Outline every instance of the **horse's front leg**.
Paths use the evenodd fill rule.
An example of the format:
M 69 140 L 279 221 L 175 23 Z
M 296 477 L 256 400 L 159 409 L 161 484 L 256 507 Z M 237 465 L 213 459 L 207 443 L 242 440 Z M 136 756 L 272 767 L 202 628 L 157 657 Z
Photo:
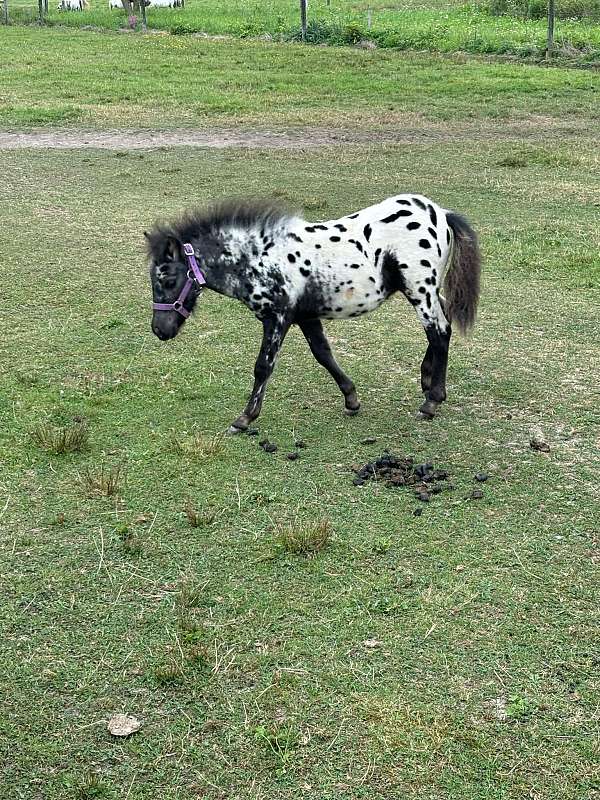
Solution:
M 261 348 L 255 364 L 254 373 L 254 385 L 249 399 L 243 412 L 232 424 L 229 429 L 229 433 L 237 433 L 245 431 L 251 423 L 259 416 L 261 409 L 267 384 L 275 365 L 276 359 L 284 339 L 290 327 L 289 319 L 280 316 L 263 320 L 263 338 Z
M 350 415 L 358 413 L 360 406 L 354 383 L 343 371 L 337 363 L 332 353 L 330 345 L 320 320 L 316 319 L 300 322 L 299 325 L 317 362 L 327 369 L 336 382 L 345 399 L 345 412 Z

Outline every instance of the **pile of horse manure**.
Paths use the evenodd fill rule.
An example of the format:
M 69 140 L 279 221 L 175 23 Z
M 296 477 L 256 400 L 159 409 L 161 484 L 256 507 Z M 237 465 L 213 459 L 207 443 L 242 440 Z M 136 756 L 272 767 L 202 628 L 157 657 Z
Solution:
M 443 489 L 453 489 L 452 484 L 442 485 L 441 481 L 447 481 L 449 476 L 447 470 L 435 469 L 432 463 L 415 464 L 411 457 L 400 458 L 390 453 L 385 452 L 379 458 L 362 466 L 353 466 L 356 476 L 353 481 L 354 485 L 359 486 L 363 485 L 369 480 L 385 482 L 385 486 L 394 487 L 406 486 L 411 488 L 417 498 L 423 502 L 429 502 L 430 496 L 441 493 Z
M 302 440 L 295 440 L 294 445 L 296 449 L 286 454 L 285 458 L 290 461 L 297 461 L 300 455 L 298 450 L 306 448 L 306 443 Z M 278 451 L 279 447 L 276 443 L 270 441 L 266 438 L 258 442 L 259 447 L 266 453 L 274 453 Z M 259 435 L 259 430 L 256 428 L 249 428 L 245 431 L 247 435 L 253 437 Z

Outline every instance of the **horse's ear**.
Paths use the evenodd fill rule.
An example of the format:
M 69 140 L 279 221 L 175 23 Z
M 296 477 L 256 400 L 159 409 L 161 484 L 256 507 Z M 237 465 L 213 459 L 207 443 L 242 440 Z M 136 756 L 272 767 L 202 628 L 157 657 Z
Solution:
M 180 258 L 180 243 L 173 237 L 168 237 L 166 241 L 165 250 L 165 261 L 178 261 Z

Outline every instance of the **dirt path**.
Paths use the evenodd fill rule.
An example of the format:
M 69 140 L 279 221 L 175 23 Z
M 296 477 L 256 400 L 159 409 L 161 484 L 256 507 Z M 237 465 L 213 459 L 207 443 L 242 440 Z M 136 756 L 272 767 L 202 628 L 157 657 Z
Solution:
M 544 139 L 550 136 L 582 135 L 589 131 L 589 120 L 570 120 L 544 119 L 505 124 L 491 123 L 486 121 L 450 126 L 446 123 L 425 123 L 417 127 L 399 127 L 374 131 L 317 128 L 280 131 L 227 129 L 207 130 L 136 130 L 130 129 L 98 131 L 77 129 L 65 130 L 35 130 L 27 132 L 0 132 L 0 150 L 32 149 L 108 149 L 112 150 L 151 149 L 181 146 L 221 149 L 225 148 L 310 149 L 339 145 L 366 144 L 414 144 L 430 142 L 477 140 Z

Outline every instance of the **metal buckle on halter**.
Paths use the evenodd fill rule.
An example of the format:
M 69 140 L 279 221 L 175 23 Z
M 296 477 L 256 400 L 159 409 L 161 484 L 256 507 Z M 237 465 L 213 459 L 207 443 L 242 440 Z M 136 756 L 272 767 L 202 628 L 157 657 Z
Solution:
M 186 243 L 182 245 L 185 255 L 189 257 L 195 255 L 194 250 L 191 244 L 187 243 Z

